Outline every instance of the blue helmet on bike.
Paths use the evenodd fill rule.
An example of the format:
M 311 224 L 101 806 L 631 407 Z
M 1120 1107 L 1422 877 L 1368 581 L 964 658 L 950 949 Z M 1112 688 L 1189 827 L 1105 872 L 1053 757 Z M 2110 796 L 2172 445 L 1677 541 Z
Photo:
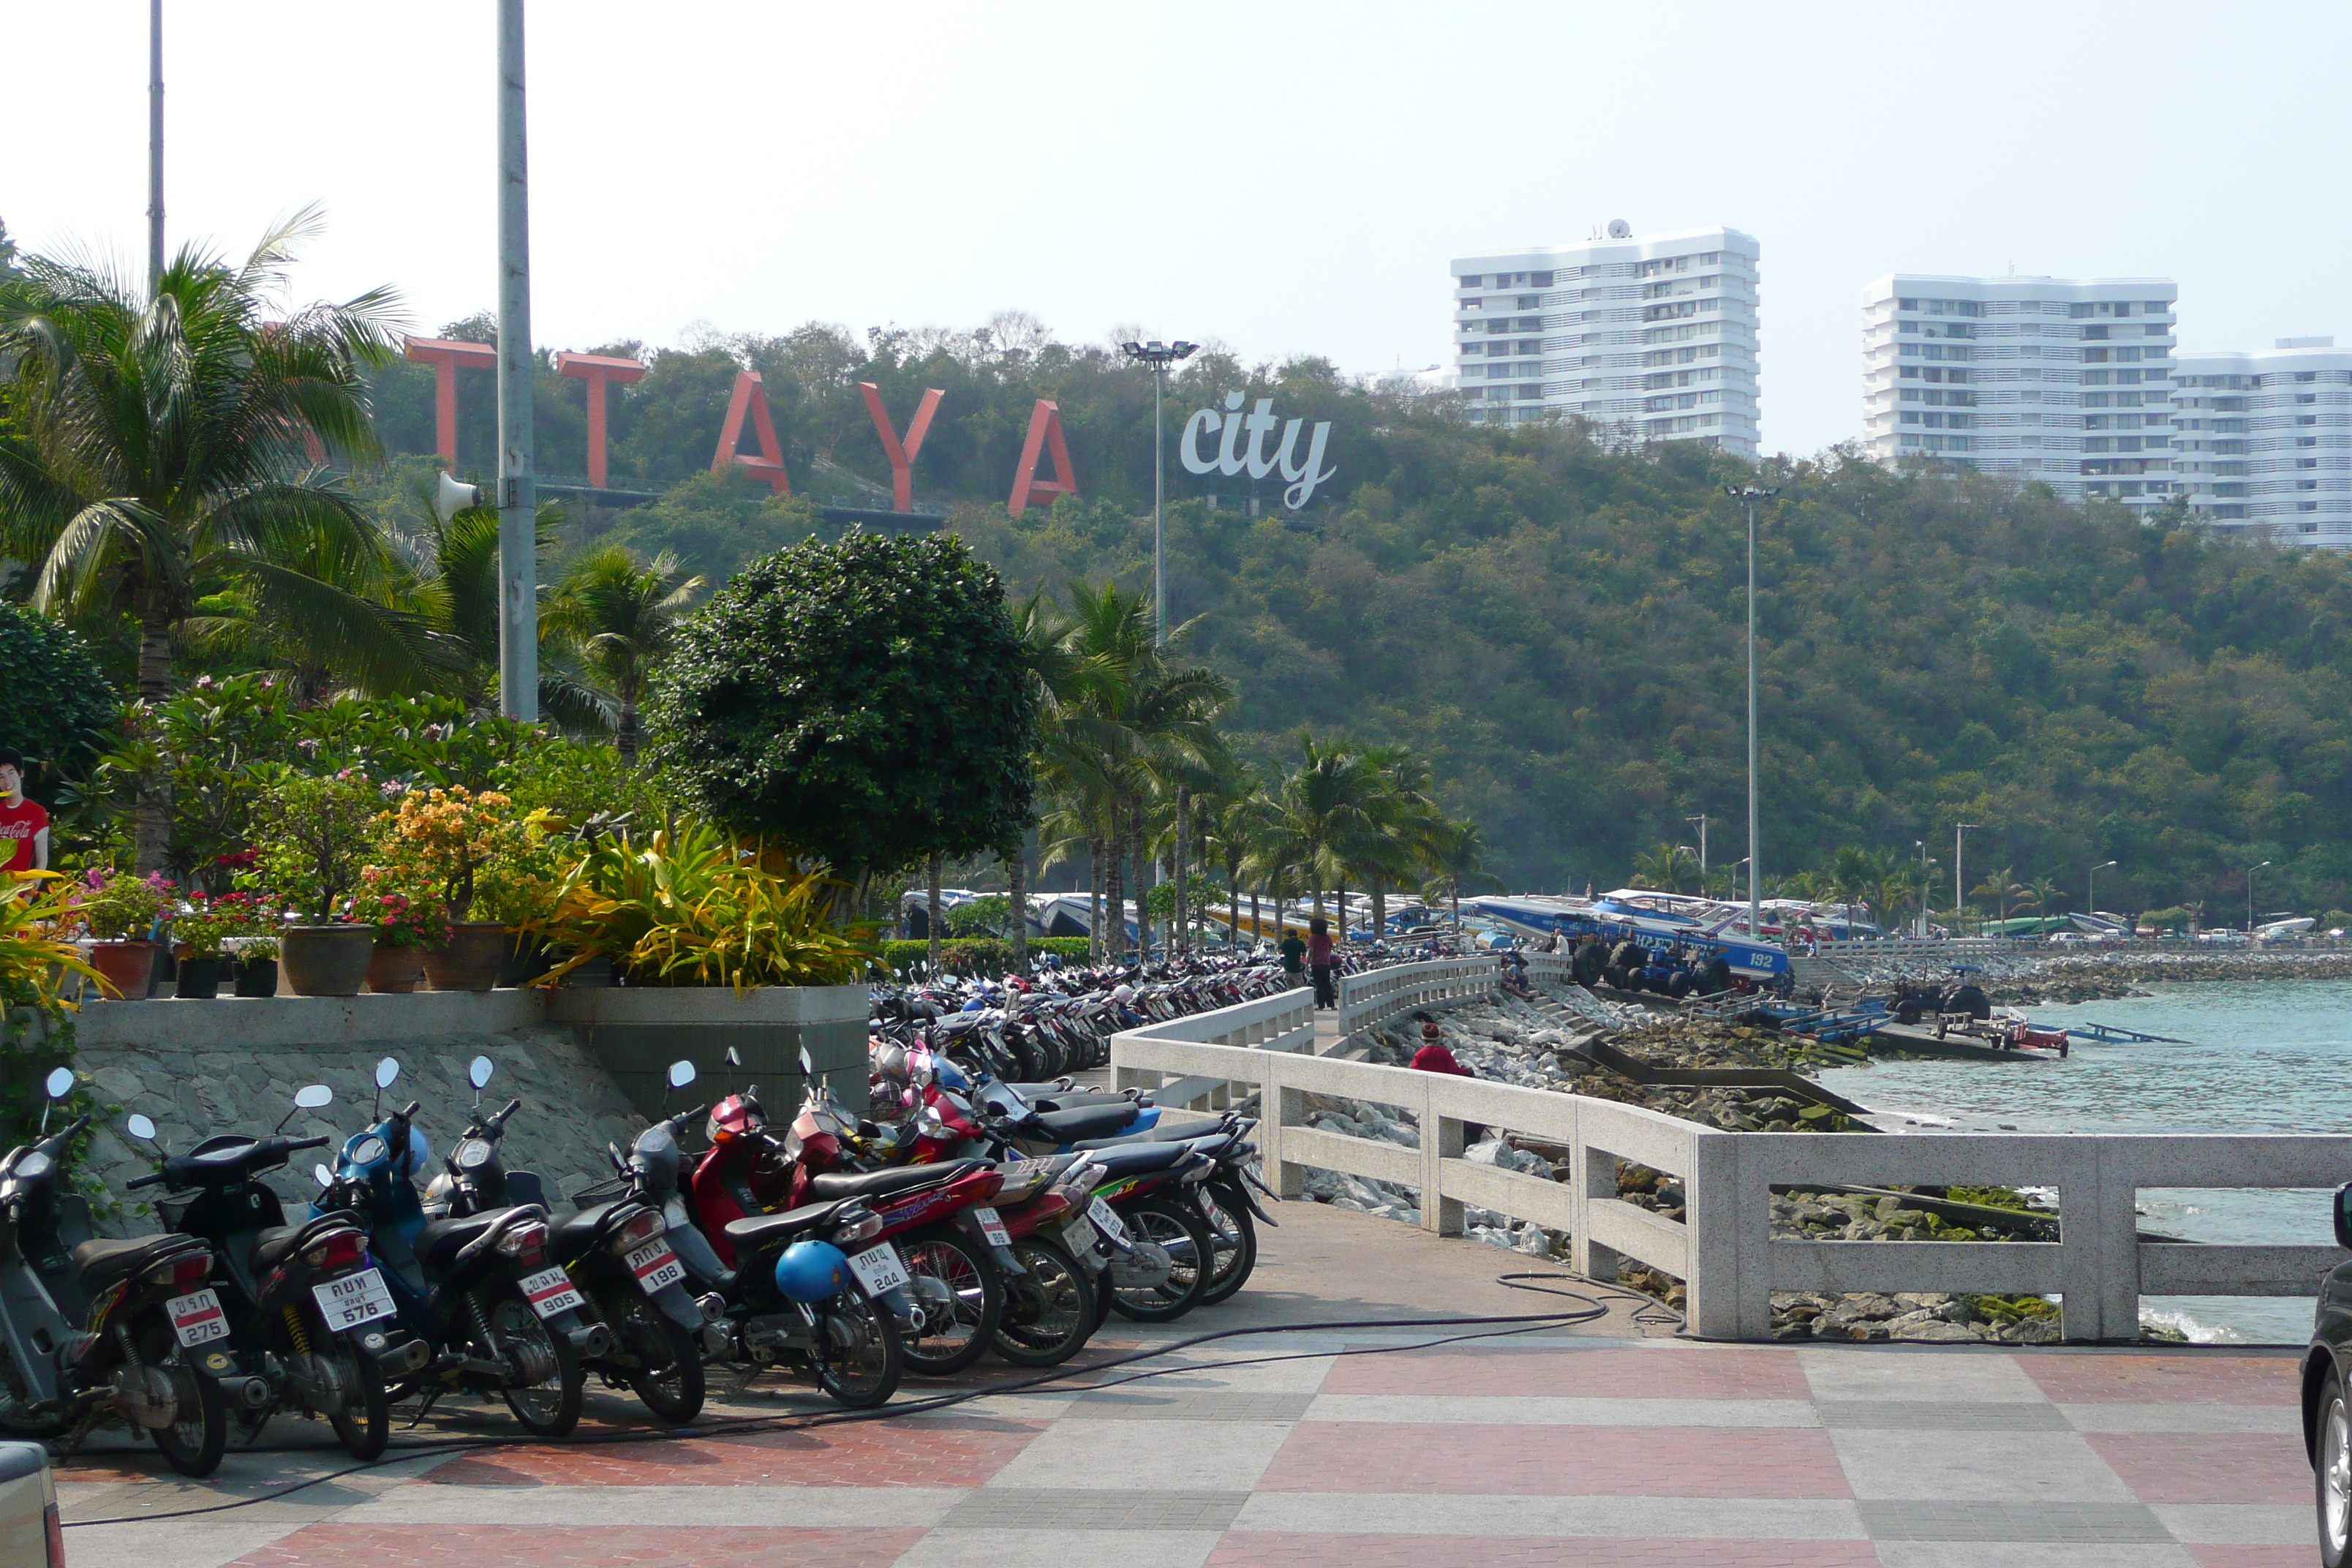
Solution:
M 774 1272 L 776 1287 L 785 1298 L 808 1306 L 830 1300 L 849 1285 L 851 1277 L 845 1253 L 830 1243 L 811 1239 L 794 1243 L 779 1257 Z

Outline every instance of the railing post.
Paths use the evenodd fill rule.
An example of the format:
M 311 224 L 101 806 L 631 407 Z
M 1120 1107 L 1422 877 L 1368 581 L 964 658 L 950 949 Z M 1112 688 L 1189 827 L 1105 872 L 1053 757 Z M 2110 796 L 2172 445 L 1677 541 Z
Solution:
M 1268 1052 L 1264 1055 L 1258 1139 L 1267 1184 L 1285 1200 L 1303 1197 L 1304 1167 L 1286 1158 L 1286 1131 L 1304 1124 L 1304 1093 L 1283 1086 L 1286 1053 Z
M 1602 1284 L 1615 1281 L 1623 1255 L 1592 1239 L 1591 1215 L 1594 1203 L 1617 1198 L 1615 1156 L 1587 1142 L 1585 1118 L 1580 1110 L 1570 1150 L 1570 1186 L 1574 1202 L 1574 1225 L 1570 1238 L 1572 1270 Z
M 1452 1079 L 1441 1074 L 1420 1074 L 1423 1079 L 1421 1112 L 1421 1145 L 1423 1181 L 1420 1209 L 1423 1229 L 1440 1236 L 1461 1236 L 1465 1227 L 1464 1205 L 1457 1199 L 1445 1197 L 1442 1192 L 1443 1163 L 1447 1158 L 1460 1159 L 1464 1152 L 1464 1122 L 1441 1113 L 1437 1100 Z

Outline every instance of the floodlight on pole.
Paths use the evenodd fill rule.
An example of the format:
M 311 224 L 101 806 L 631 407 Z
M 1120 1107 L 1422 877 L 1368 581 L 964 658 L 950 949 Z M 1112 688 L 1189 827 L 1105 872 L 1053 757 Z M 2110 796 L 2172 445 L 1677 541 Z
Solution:
M 1726 495 L 1745 503 L 1748 533 L 1747 637 L 1748 662 L 1748 796 L 1749 837 L 1748 877 L 1748 931 L 1752 940 L 1761 940 L 1759 881 L 1760 857 L 1758 782 L 1758 729 L 1756 610 L 1756 535 L 1755 501 L 1778 496 L 1778 488 L 1751 486 L 1725 486 Z
M 1708 868 L 1707 845 L 1707 816 L 1705 813 L 1686 816 L 1685 820 L 1696 826 L 1698 830 L 1701 880 L 1700 893 L 1704 896 L 1706 892 L 1706 875 Z
M 2086 912 L 2095 920 L 2097 913 L 2095 900 L 2095 877 L 2097 870 L 2116 866 L 2119 862 L 2114 858 L 2091 867 L 2088 874 L 2086 892 L 2086 900 L 2088 906 Z
M 1958 823 L 1955 826 L 1955 907 L 1956 923 L 1964 933 L 1963 911 L 1965 903 L 1965 889 L 1963 867 L 1964 833 L 1981 825 Z
M 1164 642 L 1167 623 L 1164 578 L 1164 440 L 1162 412 L 1167 367 L 1189 358 L 1200 345 L 1181 340 L 1171 343 L 1154 340 L 1148 342 L 1128 342 L 1121 344 L 1122 353 L 1131 361 L 1150 366 L 1154 376 L 1154 551 L 1153 563 L 1155 647 Z

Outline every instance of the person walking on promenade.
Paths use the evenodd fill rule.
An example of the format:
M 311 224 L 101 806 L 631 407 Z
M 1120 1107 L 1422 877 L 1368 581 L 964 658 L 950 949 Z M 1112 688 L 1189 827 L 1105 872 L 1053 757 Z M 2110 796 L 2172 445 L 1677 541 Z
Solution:
M 0 746 L 0 872 L 22 874 L 48 868 L 50 854 L 49 816 L 40 805 L 26 798 L 23 792 L 24 759 L 16 749 Z
M 1337 996 L 1334 976 L 1336 964 L 1334 946 L 1328 921 L 1319 915 L 1310 920 L 1307 959 L 1315 991 L 1315 1005 L 1318 1008 L 1337 1008 Z
M 1286 928 L 1279 947 L 1282 966 L 1287 984 L 1294 989 L 1303 983 L 1303 964 L 1307 950 L 1307 944 Z

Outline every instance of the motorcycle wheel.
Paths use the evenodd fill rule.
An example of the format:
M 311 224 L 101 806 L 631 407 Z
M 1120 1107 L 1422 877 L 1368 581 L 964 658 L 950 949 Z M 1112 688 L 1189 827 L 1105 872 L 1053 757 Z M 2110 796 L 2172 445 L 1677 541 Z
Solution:
M 509 1345 L 542 1349 L 553 1362 L 554 1376 L 527 1386 L 501 1386 L 500 1394 L 518 1422 L 537 1437 L 559 1437 L 568 1435 L 576 1426 L 582 1413 L 584 1373 L 570 1339 L 551 1332 L 520 1295 L 509 1292 L 501 1296 L 491 1307 L 488 1317 L 493 1354 L 502 1361 L 511 1361 Z
M 926 1319 L 922 1335 L 904 1346 L 907 1369 L 918 1375 L 939 1376 L 960 1371 L 974 1363 L 987 1348 L 1003 1313 L 1003 1288 L 992 1264 L 975 1245 L 957 1232 L 938 1227 L 908 1237 L 901 1246 L 909 1276 L 929 1276 L 945 1283 L 955 1299 L 952 1306 L 933 1318 L 937 1303 L 918 1294 Z
M 1031 1042 L 1040 1059 L 1040 1080 L 1055 1079 L 1068 1069 L 1067 1053 L 1059 1040 L 1041 1026 L 1023 1030 L 1024 1037 Z
M 1213 1262 L 1209 1279 L 1200 1297 L 1200 1306 L 1219 1303 L 1240 1290 L 1254 1270 L 1258 1251 L 1254 1215 L 1238 1198 L 1209 1183 L 1192 1190 L 1211 1240 Z
M 631 1295 L 597 1300 L 597 1310 L 641 1366 L 623 1371 L 623 1377 L 635 1395 L 658 1421 L 674 1426 L 688 1424 L 698 1415 L 706 1398 L 706 1378 L 698 1337 L 676 1323 L 640 1291 Z
M 1044 1070 L 1043 1055 L 1025 1031 L 1018 1031 L 1007 1035 L 1005 1044 L 1014 1057 L 1019 1076 L 1014 1081 L 1032 1082 L 1042 1081 L 1049 1076 Z
M 1091 1338 L 1099 1319 L 1093 1283 L 1064 1246 L 1046 1237 L 1034 1235 L 1013 1241 L 1013 1250 L 1033 1275 L 1032 1289 L 1042 1305 L 1024 1315 L 1030 1321 L 1014 1322 L 1015 1306 L 1011 1297 L 990 1345 L 1000 1358 L 1015 1365 L 1042 1368 L 1058 1365 L 1076 1353 Z
M 361 1355 L 346 1344 L 329 1353 L 350 1363 L 358 1393 L 355 1401 L 349 1401 L 329 1419 L 337 1438 L 356 1459 L 372 1461 L 382 1456 L 388 1444 L 390 1403 L 380 1371 L 371 1357 Z
M 202 1374 L 187 1358 L 173 1332 L 158 1313 L 142 1334 L 142 1356 L 150 1365 L 162 1369 L 171 1380 L 178 1406 L 173 1422 L 164 1426 L 147 1429 L 173 1470 L 195 1479 L 211 1475 L 220 1464 L 226 1447 L 227 1423 L 225 1405 L 218 1384 Z
M 31 1416 L 23 1414 L 24 1386 L 4 1344 L 0 1344 L 0 1390 L 5 1390 L 5 1396 L 0 1396 L 0 1435 L 28 1440 L 42 1440 L 63 1435 L 71 1424 L 64 1415 Z
M 1139 1321 L 1171 1321 L 1181 1317 L 1198 1304 L 1209 1276 L 1204 1264 L 1212 1256 L 1212 1244 L 1206 1226 L 1190 1205 L 1181 1200 L 1155 1194 L 1120 1209 L 1119 1215 L 1129 1230 L 1170 1251 L 1176 1266 L 1166 1282 L 1153 1287 L 1114 1287 L 1111 1306 L 1121 1315 Z
M 863 1296 L 844 1295 L 825 1309 L 827 1316 L 837 1314 L 850 1320 L 858 1329 L 858 1339 L 849 1346 L 835 1345 L 826 1337 L 822 1352 L 814 1358 L 816 1380 L 826 1394 L 847 1409 L 873 1408 L 885 1405 L 897 1391 L 907 1363 L 904 1345 L 888 1313 Z

